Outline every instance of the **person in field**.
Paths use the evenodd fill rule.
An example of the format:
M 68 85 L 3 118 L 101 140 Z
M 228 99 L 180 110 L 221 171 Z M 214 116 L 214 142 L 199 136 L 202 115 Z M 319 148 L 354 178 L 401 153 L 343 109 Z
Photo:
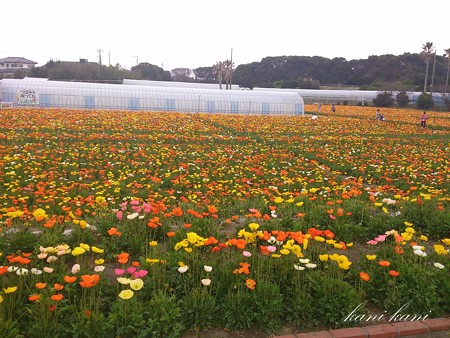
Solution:
M 426 112 L 424 111 L 422 116 L 421 119 L 421 127 L 425 128 L 426 127 L 427 119 L 428 121 L 428 116 Z

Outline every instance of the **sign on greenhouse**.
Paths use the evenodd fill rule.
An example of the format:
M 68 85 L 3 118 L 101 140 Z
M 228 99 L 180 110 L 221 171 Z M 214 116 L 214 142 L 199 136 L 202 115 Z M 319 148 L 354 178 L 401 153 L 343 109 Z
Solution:
M 20 90 L 18 93 L 18 105 L 38 105 L 39 103 L 39 93 L 38 93 L 34 90 Z

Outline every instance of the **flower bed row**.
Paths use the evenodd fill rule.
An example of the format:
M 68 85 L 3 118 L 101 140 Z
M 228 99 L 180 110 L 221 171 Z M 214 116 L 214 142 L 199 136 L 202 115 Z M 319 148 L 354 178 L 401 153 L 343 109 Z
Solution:
M 214 327 L 240 330 L 253 327 L 273 333 L 286 323 L 304 329 L 322 325 L 332 327 L 353 326 L 370 316 L 370 320 L 396 314 L 395 321 L 424 319 L 449 314 L 448 273 L 450 239 L 448 135 L 450 124 L 443 114 L 438 129 L 407 126 L 411 122 L 397 111 L 399 121 L 375 127 L 366 110 L 346 108 L 348 116 L 331 115 L 314 120 L 304 117 L 271 117 L 194 114 L 48 110 L 5 110 L 0 117 L 0 127 L 4 132 L 0 149 L 1 234 L 0 239 L 0 332 L 5 336 L 46 337 L 50 335 L 90 337 L 95 335 L 177 337 L 188 331 Z

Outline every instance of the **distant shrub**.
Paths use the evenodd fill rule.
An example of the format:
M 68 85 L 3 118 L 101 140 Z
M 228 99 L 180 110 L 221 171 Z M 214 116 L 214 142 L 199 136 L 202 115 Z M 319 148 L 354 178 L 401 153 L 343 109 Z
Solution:
M 395 101 L 395 100 L 393 97 L 393 93 L 388 91 L 386 91 L 379 93 L 373 100 L 373 102 L 374 106 L 379 107 L 390 107 L 394 105 Z
M 426 93 L 421 93 L 423 94 L 420 94 L 417 100 L 417 107 L 420 109 L 429 109 L 433 107 L 434 106 L 434 102 L 432 97 L 430 94 Z
M 407 91 L 399 91 L 396 96 L 396 100 L 399 107 L 406 107 L 410 101 L 410 99 L 406 92 Z
M 445 95 L 443 98 L 446 109 L 446 111 L 450 111 L 450 97 L 448 96 L 445 97 Z

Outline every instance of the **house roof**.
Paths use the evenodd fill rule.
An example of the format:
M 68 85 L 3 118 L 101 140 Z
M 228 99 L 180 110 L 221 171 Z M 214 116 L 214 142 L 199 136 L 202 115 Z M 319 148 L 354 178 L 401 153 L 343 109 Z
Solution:
M 37 62 L 32 61 L 22 57 L 9 57 L 1 59 L 0 58 L 0 62 L 5 63 L 14 63 L 31 64 L 37 64 Z

